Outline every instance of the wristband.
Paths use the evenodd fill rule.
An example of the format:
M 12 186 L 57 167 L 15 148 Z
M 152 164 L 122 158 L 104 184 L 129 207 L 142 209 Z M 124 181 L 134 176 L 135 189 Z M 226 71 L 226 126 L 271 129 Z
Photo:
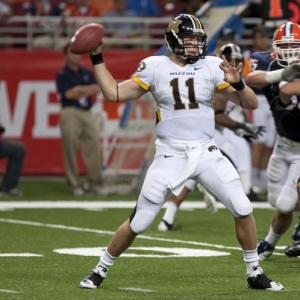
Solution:
M 93 65 L 101 64 L 104 63 L 104 58 L 103 60 L 102 52 L 99 53 L 95 55 L 90 55 L 90 58 Z
M 215 115 L 220 114 L 224 114 L 225 111 L 223 110 L 215 110 Z
M 245 87 L 245 85 L 241 78 L 240 77 L 240 81 L 239 82 L 230 84 L 230 85 L 236 89 L 238 91 L 240 91 L 244 89 Z
M 266 81 L 270 83 L 271 84 L 276 83 L 282 81 L 282 76 L 284 69 L 279 69 L 281 70 L 278 70 L 266 72 L 265 77 Z

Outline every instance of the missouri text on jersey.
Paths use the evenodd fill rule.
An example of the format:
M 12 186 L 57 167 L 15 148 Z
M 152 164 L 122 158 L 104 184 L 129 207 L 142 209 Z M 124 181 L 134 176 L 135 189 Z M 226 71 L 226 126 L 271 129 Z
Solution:
M 195 75 L 195 72 L 170 72 L 170 75 Z

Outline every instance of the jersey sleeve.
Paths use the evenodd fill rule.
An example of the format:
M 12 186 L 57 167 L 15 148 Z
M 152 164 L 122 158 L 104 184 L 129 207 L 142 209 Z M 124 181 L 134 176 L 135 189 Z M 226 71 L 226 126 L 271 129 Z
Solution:
M 140 62 L 138 66 L 138 68 L 134 75 L 133 74 L 132 79 L 146 91 L 150 91 L 152 85 L 154 80 L 154 72 L 157 65 L 157 57 L 148 57 Z

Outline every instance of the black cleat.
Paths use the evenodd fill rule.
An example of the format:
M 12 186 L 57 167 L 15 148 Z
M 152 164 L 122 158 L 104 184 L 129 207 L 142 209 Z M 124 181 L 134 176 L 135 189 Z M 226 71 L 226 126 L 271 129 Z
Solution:
M 290 257 L 296 257 L 300 256 L 300 241 L 297 241 L 292 244 L 291 244 L 284 250 L 284 254 Z
M 106 268 L 98 267 L 97 267 L 86 276 L 80 283 L 80 287 L 82 288 L 95 289 L 99 287 L 99 286 L 106 277 L 107 275 L 108 270 Z M 97 273 L 95 272 L 97 269 Z
M 273 281 L 270 279 L 265 275 L 260 267 L 256 267 L 251 273 L 247 275 L 247 287 L 253 289 L 267 290 L 274 291 L 280 291 L 284 290 L 284 287 L 278 282 Z

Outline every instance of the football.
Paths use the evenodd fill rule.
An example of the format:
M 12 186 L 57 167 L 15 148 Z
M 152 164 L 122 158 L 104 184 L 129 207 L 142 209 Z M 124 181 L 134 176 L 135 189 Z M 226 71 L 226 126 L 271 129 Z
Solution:
M 71 39 L 70 45 L 70 49 L 72 53 L 77 54 L 81 54 L 90 52 L 94 50 L 99 45 L 104 34 L 104 27 L 100 24 L 94 23 L 91 23 L 84 25 L 77 30 Z

